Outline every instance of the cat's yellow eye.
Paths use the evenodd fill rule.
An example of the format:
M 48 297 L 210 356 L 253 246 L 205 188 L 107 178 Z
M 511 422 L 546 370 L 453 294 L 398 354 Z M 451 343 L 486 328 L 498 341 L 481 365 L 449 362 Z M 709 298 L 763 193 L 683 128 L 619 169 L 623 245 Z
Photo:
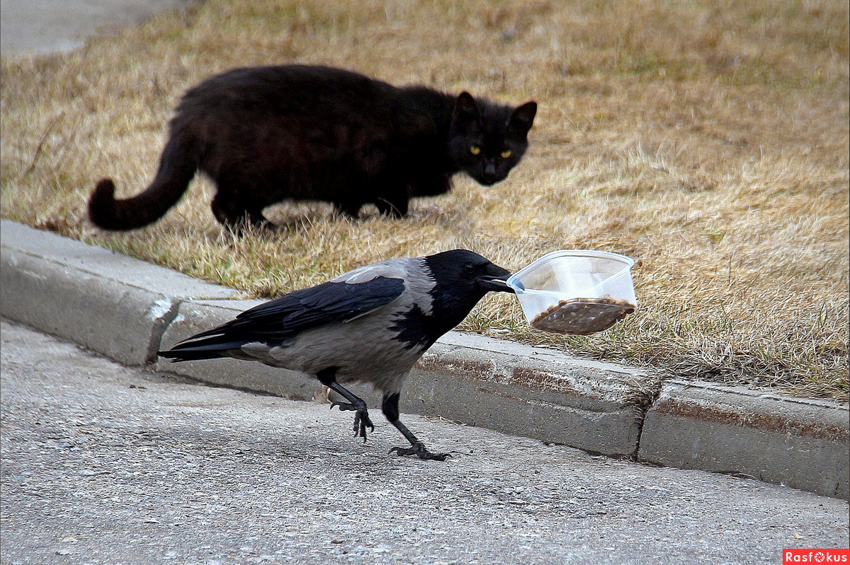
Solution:
M 469 148 L 471 154 L 474 155 L 479 155 L 481 151 L 480 147 L 479 147 L 475 145 L 471 145 Z
M 504 150 L 506 151 L 502 151 L 500 155 L 503 159 L 506 159 L 510 157 L 512 153 L 510 150 Z

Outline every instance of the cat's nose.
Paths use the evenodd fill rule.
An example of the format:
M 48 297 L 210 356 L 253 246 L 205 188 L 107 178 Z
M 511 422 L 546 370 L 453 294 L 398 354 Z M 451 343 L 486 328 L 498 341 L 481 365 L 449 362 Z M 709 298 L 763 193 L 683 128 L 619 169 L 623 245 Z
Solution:
M 486 162 L 483 173 L 481 176 L 482 177 L 480 182 L 486 186 L 494 184 L 498 179 L 496 173 L 496 168 L 494 163 L 490 162 Z

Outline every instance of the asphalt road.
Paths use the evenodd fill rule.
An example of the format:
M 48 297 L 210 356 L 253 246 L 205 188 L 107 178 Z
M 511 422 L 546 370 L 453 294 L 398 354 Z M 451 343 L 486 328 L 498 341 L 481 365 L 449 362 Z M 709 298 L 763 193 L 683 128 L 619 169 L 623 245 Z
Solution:
M 139 23 L 159 12 L 187 5 L 192 0 L 1 0 L 0 5 L 0 47 L 3 56 L 55 52 L 68 52 L 83 45 L 86 37 L 102 31 Z
M 780 549 L 791 547 L 847 547 L 848 502 L 727 475 L 647 466 L 590 455 L 579 450 L 430 419 L 403 415 L 403 419 L 433 450 L 454 450 L 455 456 L 446 462 L 420 461 L 386 453 L 403 438 L 375 413 L 376 430 L 365 445 L 351 436 L 352 416 L 323 405 L 206 386 L 174 377 L 124 367 L 69 344 L 4 321 L 2 325 L 2 384 L 0 558 L 3 564 L 123 564 L 338 563 L 782 563 Z

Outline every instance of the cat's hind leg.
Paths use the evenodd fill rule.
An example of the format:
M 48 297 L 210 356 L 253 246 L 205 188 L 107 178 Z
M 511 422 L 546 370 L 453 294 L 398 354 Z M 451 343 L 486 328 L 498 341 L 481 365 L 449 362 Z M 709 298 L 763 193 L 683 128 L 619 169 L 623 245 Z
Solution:
M 374 189 L 372 200 L 381 214 L 393 218 L 398 219 L 407 215 L 409 207 L 409 201 L 411 193 L 410 188 L 404 177 L 399 175 L 388 172 L 374 179 Z
M 262 229 L 273 229 L 275 226 L 264 217 L 262 213 L 262 209 L 250 208 L 246 207 L 245 203 L 239 201 L 225 192 L 219 190 L 211 204 L 212 211 L 216 219 L 222 224 L 237 233 L 241 233 L 248 225 Z
M 375 200 L 375 204 L 381 214 L 397 219 L 406 216 L 408 212 L 408 201 L 406 197 L 402 198 L 391 199 L 387 198 L 378 198 Z
M 362 206 L 362 202 L 354 202 L 350 201 L 348 202 L 334 201 L 333 206 L 334 214 L 340 216 L 346 216 L 353 219 L 356 219 Z

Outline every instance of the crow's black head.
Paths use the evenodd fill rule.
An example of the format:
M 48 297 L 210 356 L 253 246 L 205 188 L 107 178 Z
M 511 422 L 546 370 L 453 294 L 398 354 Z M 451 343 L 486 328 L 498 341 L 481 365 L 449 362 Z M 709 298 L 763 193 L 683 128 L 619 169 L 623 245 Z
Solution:
M 489 291 L 514 292 L 503 282 L 510 276 L 510 272 L 492 263 L 484 257 L 468 250 L 458 249 L 425 257 L 426 264 L 436 284 L 431 292 L 432 300 L 432 315 L 441 329 L 449 330 L 461 322 L 484 295 Z

